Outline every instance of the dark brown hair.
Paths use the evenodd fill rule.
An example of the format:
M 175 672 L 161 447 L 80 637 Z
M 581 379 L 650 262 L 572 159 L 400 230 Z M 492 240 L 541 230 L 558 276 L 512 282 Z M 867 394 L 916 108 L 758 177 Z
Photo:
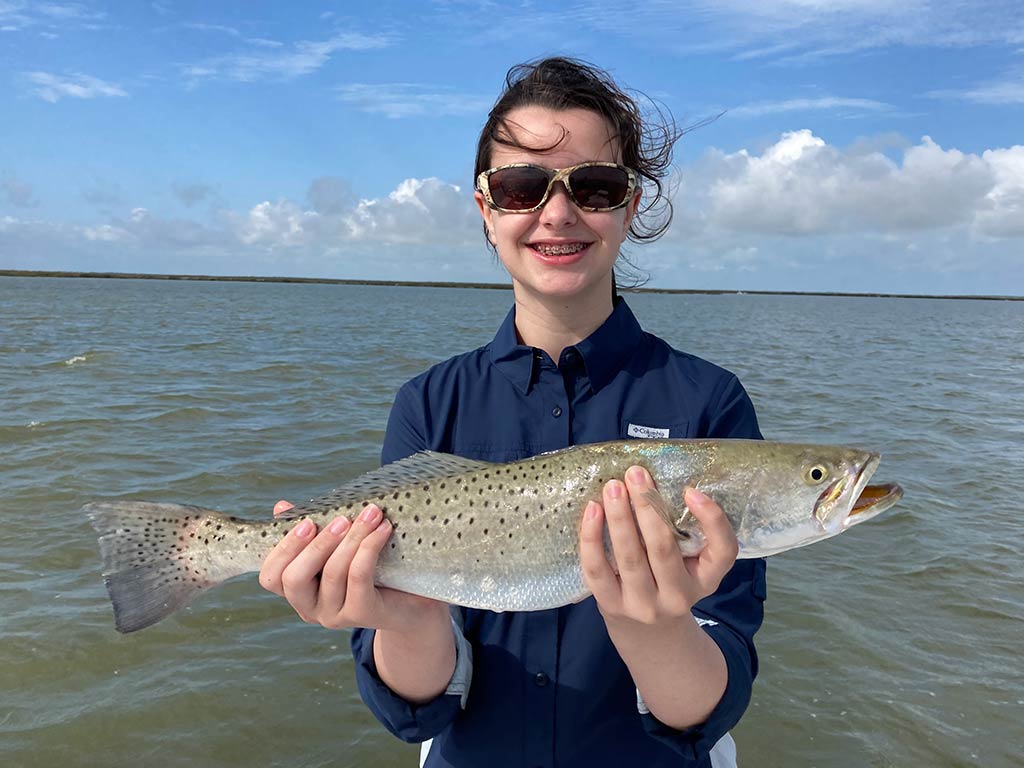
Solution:
M 627 239 L 638 243 L 658 239 L 667 229 L 672 219 L 672 205 L 665 193 L 665 180 L 671 164 L 673 145 L 681 133 L 671 116 L 648 98 L 640 95 L 651 111 L 647 120 L 641 111 L 636 97 L 620 88 L 607 72 L 580 60 L 562 57 L 551 57 L 514 66 L 507 72 L 504 89 L 490 113 L 480 135 L 475 163 L 474 178 L 489 167 L 494 144 L 539 151 L 535 146 L 526 147 L 516 141 L 507 121 L 508 114 L 519 107 L 538 106 L 558 110 L 581 108 L 603 115 L 612 128 L 612 136 L 620 145 L 623 164 L 635 170 L 641 178 L 643 193 L 638 211 L 630 225 Z M 619 258 L 627 263 L 626 281 L 639 284 L 645 281 L 644 277 L 621 253 Z M 553 145 L 539 150 L 550 151 L 564 141 L 564 136 Z

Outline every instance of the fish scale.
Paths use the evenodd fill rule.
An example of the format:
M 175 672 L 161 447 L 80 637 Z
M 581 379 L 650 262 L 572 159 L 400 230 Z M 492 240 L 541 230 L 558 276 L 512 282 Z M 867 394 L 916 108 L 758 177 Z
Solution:
M 856 513 L 854 505 L 879 461 L 876 453 L 835 446 L 811 446 L 743 440 L 632 440 L 577 446 L 506 464 L 495 464 L 427 451 L 366 474 L 324 496 L 299 504 L 274 521 L 253 521 L 194 506 L 136 501 L 93 502 L 84 508 L 98 532 L 105 577 L 119 631 L 132 632 L 159 621 L 207 589 L 235 576 L 259 570 L 267 554 L 299 521 L 307 519 L 322 527 L 342 515 L 353 520 L 368 503 L 377 504 L 395 528 L 377 563 L 375 583 L 454 604 L 497 611 L 546 609 L 579 601 L 589 594 L 580 571 L 578 537 L 581 515 L 589 500 L 600 501 L 603 486 L 635 464 L 647 468 L 659 489 L 645 499 L 672 528 L 684 555 L 696 554 L 703 545 L 703 531 L 681 501 L 685 485 L 697 486 L 719 503 L 737 534 L 741 557 L 760 557 L 837 534 L 853 520 L 862 521 L 893 505 L 903 491 L 888 485 Z

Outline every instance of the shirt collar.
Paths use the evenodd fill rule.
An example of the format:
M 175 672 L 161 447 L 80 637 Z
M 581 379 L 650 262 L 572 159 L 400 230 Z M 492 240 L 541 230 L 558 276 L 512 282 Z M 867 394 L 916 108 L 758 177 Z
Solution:
M 643 332 L 633 313 L 621 297 L 617 297 L 611 314 L 591 335 L 574 345 L 583 360 L 593 391 L 599 390 L 614 378 L 617 372 L 622 369 L 635 352 L 643 337 Z M 527 394 L 534 379 L 534 372 L 537 362 L 536 349 L 518 343 L 515 327 L 515 307 L 506 316 L 489 347 L 492 362 L 523 394 Z

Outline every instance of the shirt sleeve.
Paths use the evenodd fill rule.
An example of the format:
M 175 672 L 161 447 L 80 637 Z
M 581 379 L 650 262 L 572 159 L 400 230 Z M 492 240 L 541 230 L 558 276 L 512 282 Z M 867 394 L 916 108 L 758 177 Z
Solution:
M 435 736 L 443 730 L 465 706 L 472 675 L 472 649 L 461 628 L 461 611 L 453 609 L 453 630 L 456 642 L 456 667 L 448 687 L 441 695 L 425 703 L 414 705 L 395 694 L 378 676 L 373 653 L 374 630 L 359 628 L 353 630 L 351 640 L 357 686 L 364 702 L 379 721 L 394 735 L 406 742 L 422 742 Z M 424 408 L 417 404 L 418 394 L 410 382 L 400 389 L 389 417 L 382 453 L 382 465 L 404 458 L 426 448 L 427 440 L 423 417 Z
M 738 560 L 723 580 L 717 591 L 694 605 L 693 615 L 702 628 L 719 646 L 727 664 L 727 683 L 722 698 L 704 723 L 684 730 L 676 730 L 662 723 L 640 705 L 641 716 L 646 732 L 698 764 L 721 737 L 737 724 L 749 704 L 758 663 L 753 637 L 763 621 L 763 604 L 766 597 L 766 564 L 763 558 Z M 709 413 L 707 438 L 762 439 L 751 400 L 738 380 L 730 375 L 719 389 L 718 405 Z

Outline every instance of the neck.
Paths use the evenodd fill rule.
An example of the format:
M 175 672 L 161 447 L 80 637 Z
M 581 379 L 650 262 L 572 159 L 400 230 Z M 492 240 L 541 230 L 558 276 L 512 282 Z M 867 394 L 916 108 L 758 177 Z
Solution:
M 514 287 L 516 311 L 515 322 L 517 334 L 523 344 L 544 350 L 556 364 L 565 348 L 579 342 L 595 331 L 611 314 L 613 307 L 610 286 L 607 291 L 586 299 L 579 297 L 566 297 L 562 299 L 531 295 Z

